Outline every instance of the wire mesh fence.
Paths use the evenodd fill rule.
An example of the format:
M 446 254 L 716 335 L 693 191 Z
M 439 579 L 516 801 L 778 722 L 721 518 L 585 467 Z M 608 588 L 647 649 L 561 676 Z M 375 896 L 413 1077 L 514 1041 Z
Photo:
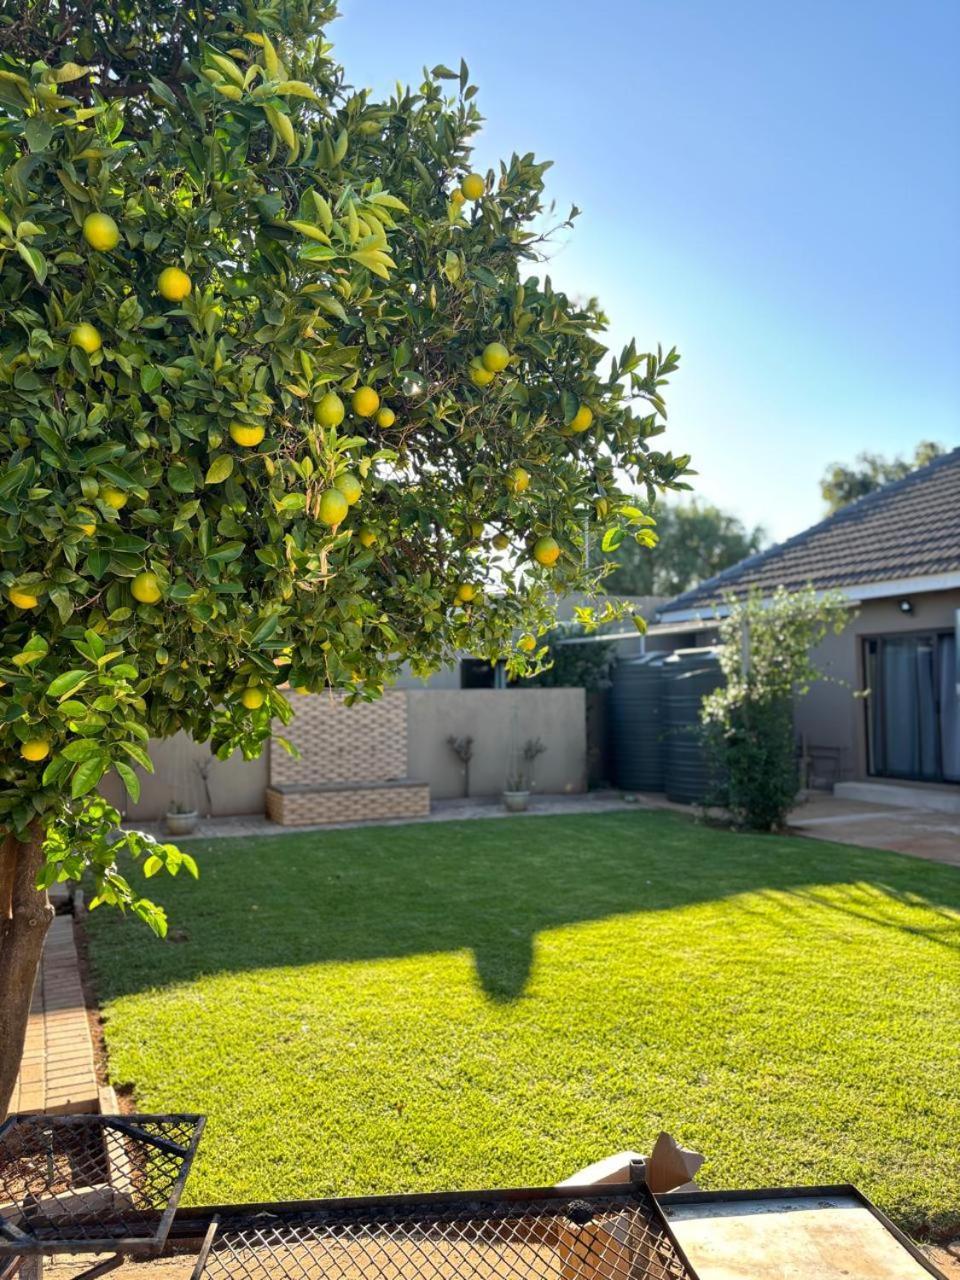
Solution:
M 158 1249 L 167 1235 L 202 1129 L 203 1119 L 193 1115 L 86 1116 L 13 1116 L 0 1127 L 0 1255 L 54 1252 L 68 1247 L 80 1251 Z
M 537 1193 L 510 1193 L 505 1197 L 371 1201 L 355 1206 L 341 1204 L 307 1212 L 259 1213 L 245 1221 L 231 1217 L 220 1222 L 198 1261 L 193 1280 L 395 1280 L 690 1280 L 690 1275 L 673 1244 L 660 1211 L 645 1188 L 637 1185 L 617 1193 L 558 1197 Z

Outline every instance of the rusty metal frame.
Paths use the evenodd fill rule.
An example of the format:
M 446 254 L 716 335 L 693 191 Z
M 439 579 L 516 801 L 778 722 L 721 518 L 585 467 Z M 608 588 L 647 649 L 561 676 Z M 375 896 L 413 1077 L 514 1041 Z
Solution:
M 892 1237 L 936 1280 L 948 1280 L 945 1276 L 904 1232 L 899 1228 L 853 1184 L 842 1183 L 788 1187 L 767 1187 L 754 1190 L 745 1189 L 709 1191 L 674 1192 L 653 1197 L 662 1205 L 700 1204 L 704 1205 L 742 1202 L 771 1201 L 809 1197 L 844 1197 L 852 1199 L 871 1214 Z
M 65 1236 L 52 1240 L 37 1240 L 0 1219 L 0 1260 L 11 1255 L 18 1258 L 66 1253 L 114 1253 L 118 1255 L 155 1255 L 161 1252 L 176 1215 L 183 1189 L 206 1122 L 206 1116 L 193 1113 L 159 1113 L 141 1116 L 91 1114 L 72 1117 L 50 1116 L 53 1123 L 69 1120 L 81 1121 L 104 1130 L 110 1128 L 135 1141 L 181 1157 L 182 1164 L 174 1180 L 166 1205 L 162 1211 L 127 1212 L 124 1216 L 125 1223 L 152 1227 L 149 1235 L 94 1238 Z M 187 1122 L 193 1125 L 190 1141 L 184 1146 L 144 1131 L 137 1124 L 138 1118 L 158 1121 Z M 11 1115 L 0 1126 L 0 1140 L 23 1119 L 36 1120 L 34 1116 Z M 94 1269 L 99 1276 L 104 1268 L 98 1265 Z

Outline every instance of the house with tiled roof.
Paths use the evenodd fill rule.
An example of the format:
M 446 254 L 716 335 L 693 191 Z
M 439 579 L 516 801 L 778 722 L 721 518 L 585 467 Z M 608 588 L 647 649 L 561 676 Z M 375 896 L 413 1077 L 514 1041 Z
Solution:
M 864 497 L 794 537 L 750 557 L 668 602 L 658 611 L 650 642 L 673 649 L 711 644 L 728 599 L 755 589 L 770 595 L 779 587 L 839 592 L 851 601 L 851 621 L 842 633 L 824 640 L 815 657 L 826 676 L 797 706 L 796 725 L 811 776 L 852 797 L 894 800 L 904 787 L 924 789 L 933 807 L 960 805 L 960 449 L 956 449 L 901 479 Z

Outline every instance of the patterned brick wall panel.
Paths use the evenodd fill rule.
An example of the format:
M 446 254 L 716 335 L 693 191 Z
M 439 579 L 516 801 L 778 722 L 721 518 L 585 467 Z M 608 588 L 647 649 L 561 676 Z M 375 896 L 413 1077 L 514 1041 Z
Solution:
M 407 698 L 403 691 L 388 691 L 378 701 L 347 706 L 340 696 L 327 694 L 293 695 L 294 719 L 281 732 L 300 749 L 300 759 L 294 759 L 275 744 L 270 748 L 270 782 L 274 784 L 316 784 L 359 781 L 385 781 L 405 777 L 407 773 Z

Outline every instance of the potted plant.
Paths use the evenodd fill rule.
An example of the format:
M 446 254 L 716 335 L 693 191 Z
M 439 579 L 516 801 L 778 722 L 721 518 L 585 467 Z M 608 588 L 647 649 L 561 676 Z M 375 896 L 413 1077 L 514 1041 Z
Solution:
M 165 823 L 168 833 L 175 836 L 184 836 L 192 834 L 196 827 L 199 815 L 195 809 L 189 809 L 181 802 L 174 797 L 171 802 L 165 817 Z
M 507 811 L 513 813 L 527 811 L 530 793 L 534 784 L 533 777 L 535 759 L 547 749 L 540 738 L 530 738 L 521 747 L 515 740 L 511 748 L 503 796 L 504 804 Z

